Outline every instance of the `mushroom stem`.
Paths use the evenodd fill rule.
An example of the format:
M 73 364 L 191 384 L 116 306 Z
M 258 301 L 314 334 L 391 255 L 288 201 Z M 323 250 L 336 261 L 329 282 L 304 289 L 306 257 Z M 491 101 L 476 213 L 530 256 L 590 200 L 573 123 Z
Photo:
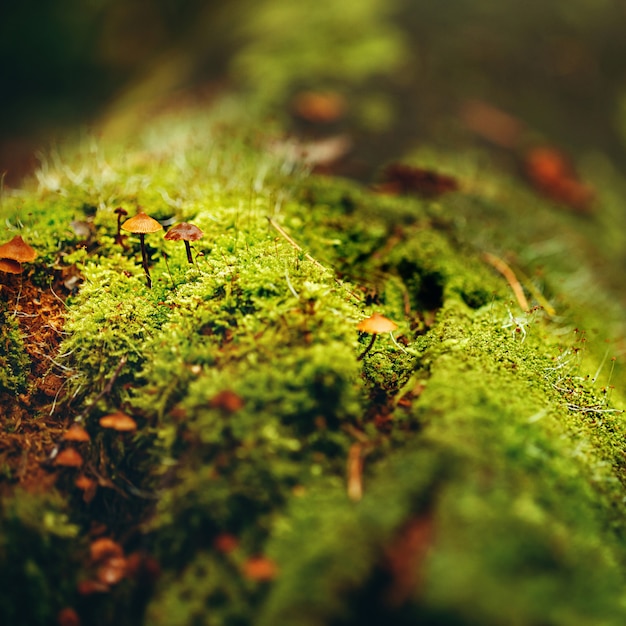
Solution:
M 151 290 L 152 282 L 151 277 L 149 272 L 147 252 L 145 246 L 145 234 L 140 232 L 140 241 L 142 256 L 142 265 L 146 275 L 147 281 L 147 285 Z
M 375 342 L 378 335 L 377 334 L 373 334 L 370 342 L 363 352 L 357 357 L 357 361 L 361 361 L 372 348 Z
M 193 261 L 191 253 L 191 249 L 189 241 L 185 240 L 184 241 L 185 247 L 186 249 L 187 259 L 190 264 L 193 264 Z

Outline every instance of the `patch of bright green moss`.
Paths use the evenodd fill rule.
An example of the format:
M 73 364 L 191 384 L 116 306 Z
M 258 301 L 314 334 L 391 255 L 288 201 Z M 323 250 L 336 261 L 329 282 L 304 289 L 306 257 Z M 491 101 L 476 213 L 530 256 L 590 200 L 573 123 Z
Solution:
M 25 349 L 24 342 L 15 319 L 5 303 L 0 302 L 0 389 L 15 393 L 24 391 L 26 387 L 28 370 L 30 363 Z

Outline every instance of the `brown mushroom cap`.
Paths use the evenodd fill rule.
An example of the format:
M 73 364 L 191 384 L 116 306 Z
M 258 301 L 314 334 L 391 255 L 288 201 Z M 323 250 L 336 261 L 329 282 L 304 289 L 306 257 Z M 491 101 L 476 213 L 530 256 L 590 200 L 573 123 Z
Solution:
M 173 227 L 165 234 L 164 238 L 167 240 L 178 241 L 176 240 L 196 241 L 202 237 L 204 233 L 196 226 L 190 223 L 182 222 Z
M 63 434 L 62 438 L 66 441 L 71 441 L 82 442 L 90 440 L 90 436 L 88 432 L 80 425 L 77 423 L 73 423 Z
M 114 540 L 107 537 L 102 537 L 93 541 L 90 545 L 90 555 L 92 562 L 96 563 L 115 557 L 122 557 L 124 553 L 122 546 Z
M 391 332 L 397 329 L 399 327 L 393 321 L 378 313 L 374 313 L 370 317 L 363 320 L 356 326 L 359 331 L 375 334 Z
M 23 269 L 20 263 L 16 261 L 9 259 L 4 259 L 0 258 L 0 271 L 11 274 L 22 274 Z
M 131 432 L 137 429 L 137 424 L 130 416 L 118 411 L 118 412 L 104 416 L 98 421 L 103 428 L 108 428 L 119 431 Z
M 125 221 L 121 226 L 121 228 L 129 232 L 143 234 L 155 232 L 162 230 L 162 226 L 160 223 L 143 212 L 139 212 L 139 213 Z
M 25 242 L 21 236 L 17 235 L 10 240 L 10 241 L 0 245 L 0 258 L 13 260 L 19 263 L 27 262 L 31 262 L 35 260 L 37 253 L 30 245 Z
M 83 465 L 83 458 L 75 449 L 71 448 L 66 448 L 59 453 L 54 460 L 54 464 L 57 466 L 72 467 L 79 467 Z

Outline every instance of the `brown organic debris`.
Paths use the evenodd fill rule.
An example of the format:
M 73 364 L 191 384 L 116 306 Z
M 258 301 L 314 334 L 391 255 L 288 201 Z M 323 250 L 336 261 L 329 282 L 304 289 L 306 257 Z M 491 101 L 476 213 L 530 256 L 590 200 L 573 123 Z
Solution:
M 90 595 L 97 593 L 106 593 L 110 591 L 109 586 L 99 581 L 93 580 L 83 580 L 78 583 L 77 588 L 78 593 L 85 596 Z
M 434 540 L 434 526 L 432 516 L 426 515 L 408 521 L 387 548 L 385 552 L 385 565 L 392 578 L 392 583 L 387 591 L 386 598 L 390 606 L 399 606 L 408 600 L 412 593 L 418 592 L 422 582 L 422 573 L 424 569 L 424 564 Z
M 213 547 L 218 551 L 225 554 L 229 553 L 236 549 L 239 545 L 239 541 L 235 535 L 228 533 L 220 533 L 214 538 L 213 543 Z
M 456 179 L 448 175 L 442 174 L 432 170 L 411 166 L 399 163 L 392 163 L 384 169 L 382 183 L 375 188 L 378 192 L 393 194 L 414 194 L 426 198 L 433 198 L 448 192 L 459 190 L 459 185 Z
M 71 607 L 66 607 L 61 609 L 57 615 L 57 626 L 81 626 L 81 621 L 79 617 L 77 612 Z
M 257 581 L 269 581 L 275 578 L 278 573 L 278 569 L 275 563 L 269 558 L 262 556 L 250 557 L 243 565 L 243 573 L 246 578 Z
M 345 115 L 347 108 L 347 103 L 344 97 L 340 94 L 336 92 L 306 91 L 302 91 L 295 95 L 292 105 L 294 113 L 303 120 L 314 123 L 323 124 L 334 122 L 341 118 Z
M 209 405 L 213 408 L 220 409 L 226 413 L 232 414 L 244 407 L 244 401 L 238 394 L 231 390 L 227 389 L 220 392 L 211 398 Z
M 363 493 L 362 479 L 363 465 L 363 446 L 359 443 L 353 443 L 349 449 L 347 467 L 347 493 L 350 500 L 357 502 L 361 500 Z
M 506 112 L 499 109 L 484 101 L 478 100 L 469 100 L 463 103 L 460 112 L 461 120 L 468 129 L 489 142 L 506 149 L 512 149 L 519 145 L 524 129 L 523 123 L 517 118 Z
M 577 212 L 585 214 L 590 213 L 595 195 L 593 189 L 579 180 L 571 162 L 561 151 L 549 146 L 540 146 L 530 149 L 524 156 L 524 167 L 526 175 L 533 186 L 543 195 L 555 201 L 565 205 Z
M 530 308 L 522 286 L 514 272 L 506 262 L 500 258 L 487 252 L 483 252 L 483 258 L 505 278 L 509 284 L 522 311 L 526 311 Z

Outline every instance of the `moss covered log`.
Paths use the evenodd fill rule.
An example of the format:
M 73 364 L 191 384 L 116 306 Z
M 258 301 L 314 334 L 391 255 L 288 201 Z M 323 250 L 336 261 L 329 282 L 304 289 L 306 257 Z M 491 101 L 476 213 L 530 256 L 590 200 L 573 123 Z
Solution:
M 13 409 L 2 416 L 0 543 L 0 616 L 2 623 L 44 625 L 73 616 L 93 625 L 325 624 L 620 625 L 626 621 L 626 465 L 623 415 L 623 314 L 610 261 L 625 239 L 617 198 L 622 181 L 603 160 L 588 162 L 584 175 L 599 190 L 595 214 L 582 216 L 541 198 L 513 177 L 489 165 L 485 155 L 420 152 L 405 156 L 408 164 L 433 168 L 455 179 L 458 189 L 432 199 L 387 195 L 341 179 L 313 175 L 275 131 L 258 132 L 230 102 L 227 115 L 196 111 L 155 121 L 123 145 L 105 140 L 61 151 L 20 191 L 3 193 L 1 211 L 6 237 L 19 234 L 40 252 L 35 264 L 0 290 L 2 401 Z M 169 228 L 176 222 L 194 223 L 205 235 L 192 245 L 193 265 L 184 248 L 156 233 L 145 236 L 153 288 L 145 285 L 138 239 L 118 237 L 116 208 L 133 215 L 142 210 Z M 62 321 L 44 346 L 26 325 L 44 296 L 50 311 L 56 301 Z M 356 325 L 376 311 L 399 325 L 359 360 L 370 339 Z M 135 433 L 103 429 L 99 419 L 120 410 L 139 424 Z M 63 438 L 73 421 L 85 426 L 91 441 L 77 444 Z M 81 467 L 62 467 L 56 460 L 62 449 L 78 449 Z M 92 546 L 104 537 L 118 545 L 105 559 Z M 523 310 L 511 284 L 512 274 L 529 305 Z M 32 438 L 30 449 L 9 438 L 22 433 Z

